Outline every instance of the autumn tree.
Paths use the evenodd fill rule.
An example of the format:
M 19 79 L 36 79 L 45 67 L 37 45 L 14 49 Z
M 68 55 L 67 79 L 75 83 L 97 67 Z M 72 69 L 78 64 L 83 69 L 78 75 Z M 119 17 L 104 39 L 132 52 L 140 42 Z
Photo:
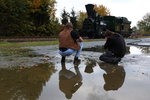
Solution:
M 87 13 L 82 11 L 79 11 L 79 14 L 77 16 L 77 28 L 80 29 L 82 28 L 83 22 L 85 19 L 86 17 L 87 19 Z
M 31 11 L 32 11 L 31 16 L 35 25 L 38 26 L 40 26 L 47 23 L 51 20 L 54 20 L 55 18 L 55 10 L 56 12 L 55 5 L 56 1 L 54 0 L 29 0 L 31 3 L 32 8 Z
M 110 10 L 108 8 L 103 5 L 95 5 L 94 8 L 97 13 L 102 16 L 106 16 L 110 15 Z
M 106 16 L 110 15 L 110 12 L 108 8 L 103 5 L 98 5 L 100 6 L 96 5 L 95 4 L 94 9 L 98 14 L 102 16 Z M 87 19 L 87 12 L 79 11 L 79 13 L 77 17 L 77 25 L 78 29 L 81 29 L 82 27 L 83 22 L 85 19 L 86 17 Z
M 59 29 L 60 25 L 58 20 L 55 15 L 56 10 L 55 8 L 56 0 L 28 0 L 31 2 L 32 10 L 31 8 L 32 13 L 31 14 L 31 18 L 33 22 L 36 27 L 35 32 L 37 36 L 49 36 L 57 34 L 59 31 Z
M 55 11 L 56 11 L 55 7 L 56 1 L 54 0 L 0 0 L 0 17 L 1 15 L 0 22 L 0 36 L 50 36 L 55 34 L 58 33 L 59 29 L 59 25 L 60 27 L 58 20 L 55 16 Z

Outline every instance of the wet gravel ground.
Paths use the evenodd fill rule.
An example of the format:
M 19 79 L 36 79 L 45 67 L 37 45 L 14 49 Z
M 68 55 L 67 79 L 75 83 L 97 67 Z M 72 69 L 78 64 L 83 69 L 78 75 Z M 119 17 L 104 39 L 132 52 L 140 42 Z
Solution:
M 6 56 L 8 57 L 2 56 L 0 58 L 0 68 L 5 68 L 19 66 L 29 66 L 40 63 L 51 62 L 59 63 L 61 58 L 59 54 L 58 53 L 58 45 L 55 45 L 51 46 L 44 46 L 30 47 L 26 47 L 29 48 L 33 49 L 33 52 L 44 56 L 42 57 L 18 57 L 11 55 L 13 56 Z M 145 38 L 143 39 L 126 39 L 126 43 L 130 45 L 133 44 L 131 45 L 136 45 L 138 44 L 143 45 L 141 44 L 146 44 L 146 46 L 150 46 L 150 44 L 148 44 L 150 40 L 149 38 Z M 90 57 L 92 59 L 98 60 L 98 59 L 101 54 L 100 52 L 91 52 L 87 51 L 89 52 L 83 51 L 85 52 L 81 52 L 81 59 L 84 60 L 84 58 L 88 58 Z M 82 48 L 88 48 L 97 46 L 101 46 L 104 45 L 105 41 L 95 41 L 93 42 L 84 42 L 84 47 Z M 66 59 L 68 59 L 68 61 L 69 61 L 73 59 L 73 55 Z
M 71 90 L 72 94 L 70 95 L 71 100 L 149 100 L 150 96 L 149 94 L 150 90 L 149 85 L 150 87 L 150 70 L 149 66 L 150 62 L 150 38 L 146 38 L 142 39 L 125 39 L 129 50 L 127 54 L 122 58 L 121 62 L 117 65 L 110 64 L 104 63 L 99 60 L 99 56 L 103 53 L 102 52 L 88 51 L 82 51 L 80 57 L 82 62 L 77 66 L 73 65 L 73 60 L 74 56 L 72 55 L 66 58 L 66 69 L 69 71 L 63 72 L 61 68 L 64 66 L 60 64 L 61 57 L 58 53 L 58 45 L 48 46 L 26 47 L 33 49 L 33 52 L 41 56 L 29 57 L 18 57 L 13 55 L 5 57 L 0 56 L 0 100 L 68 100 L 69 97 L 64 93 L 69 94 L 68 90 L 72 89 L 74 82 L 76 86 L 80 85 L 77 90 L 73 91 Z M 94 42 L 84 42 L 84 49 L 104 45 L 105 41 L 96 41 Z M 67 77 L 69 77 L 67 81 L 62 81 L 65 79 L 59 76 L 64 74 Z M 77 77 L 71 78 L 70 77 L 75 75 L 75 69 L 78 73 Z M 19 69 L 6 69 L 8 68 L 12 68 L 20 65 Z M 88 70 L 86 68 L 92 68 Z M 79 81 L 77 85 L 76 81 Z

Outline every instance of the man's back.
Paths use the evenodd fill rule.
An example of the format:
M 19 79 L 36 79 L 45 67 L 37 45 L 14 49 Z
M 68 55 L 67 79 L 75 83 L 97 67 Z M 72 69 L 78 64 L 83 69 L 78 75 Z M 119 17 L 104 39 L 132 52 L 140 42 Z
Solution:
M 109 37 L 108 38 L 106 42 L 104 47 L 110 51 L 112 51 L 115 55 L 115 56 L 119 57 L 123 57 L 125 55 L 126 49 L 126 45 L 124 39 L 120 34 L 116 33 L 114 34 L 113 34 Z

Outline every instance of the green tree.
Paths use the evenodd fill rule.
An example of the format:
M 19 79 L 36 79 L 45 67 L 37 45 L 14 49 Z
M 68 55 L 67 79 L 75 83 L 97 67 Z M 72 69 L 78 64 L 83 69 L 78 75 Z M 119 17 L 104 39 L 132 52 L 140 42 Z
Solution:
M 48 4 L 48 9 L 49 19 L 52 20 L 58 20 L 55 15 L 56 14 L 56 10 L 55 5 L 57 3 L 56 0 L 47 0 L 49 5 Z
M 56 11 L 55 7 L 56 1 L 54 0 L 0 0 L 0 17 L 1 15 L 0 24 L 0 36 L 50 36 L 56 34 L 60 30 L 54 27 L 54 26 L 58 26 L 59 27 L 60 25 L 57 18 L 55 16 L 55 11 Z
M 57 18 L 55 17 L 55 13 L 56 9 L 55 8 L 56 0 L 32 0 L 32 1 L 30 0 L 32 7 L 31 12 L 32 10 L 31 17 L 31 18 L 33 22 L 36 27 L 35 31 L 33 32 L 37 35 L 35 36 L 50 36 L 58 34 L 60 25 Z
M 74 29 L 77 29 L 77 17 L 75 12 L 73 8 L 72 9 L 70 16 L 70 23 L 71 21 L 74 27 Z
M 62 19 L 61 22 L 64 26 L 68 21 L 69 19 L 69 13 L 65 11 L 67 10 L 63 9 L 63 11 L 61 15 Z
M 132 32 L 135 33 L 137 32 L 137 27 L 135 26 L 133 27 L 132 28 Z
M 0 0 L 0 17 L 1 15 L 0 22 L 1 22 L 0 25 L 0 36 L 22 36 L 30 33 L 34 27 L 31 25 L 33 25 L 32 22 L 29 21 L 30 16 L 29 15 L 30 11 L 29 10 L 30 6 L 28 2 L 25 1 L 27 0 Z
M 137 25 L 139 30 L 140 31 L 145 34 L 150 34 L 150 13 L 146 13 L 148 14 L 144 15 L 143 19 L 137 22 L 139 23 Z
M 50 20 L 54 20 L 55 18 L 55 10 L 56 12 L 55 5 L 56 1 L 54 0 L 32 0 L 31 3 L 32 7 L 31 11 L 32 11 L 31 15 L 31 19 L 32 19 L 36 27 L 37 25 L 37 27 L 48 23 L 49 23 Z

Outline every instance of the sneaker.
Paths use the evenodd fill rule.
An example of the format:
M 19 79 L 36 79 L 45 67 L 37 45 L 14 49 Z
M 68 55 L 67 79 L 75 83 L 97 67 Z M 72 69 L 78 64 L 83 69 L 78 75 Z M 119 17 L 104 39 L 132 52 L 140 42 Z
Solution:
M 118 58 L 114 58 L 116 59 L 112 62 L 115 64 L 118 64 L 121 60 L 121 58 L 119 56 Z

